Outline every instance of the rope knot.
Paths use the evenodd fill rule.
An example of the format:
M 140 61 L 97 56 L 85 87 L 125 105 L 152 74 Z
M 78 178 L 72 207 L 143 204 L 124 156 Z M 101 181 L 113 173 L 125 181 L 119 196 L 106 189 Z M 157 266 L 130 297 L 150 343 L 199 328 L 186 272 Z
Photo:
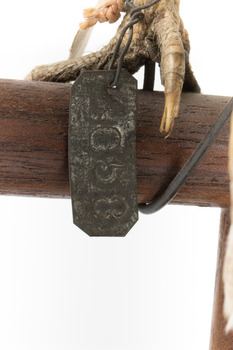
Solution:
M 125 0 L 106 0 L 106 2 L 99 8 L 93 8 L 85 9 L 83 13 L 84 17 L 87 21 L 80 23 L 80 29 L 85 30 L 90 27 L 95 25 L 98 22 L 102 23 L 105 22 L 113 23 L 117 21 L 120 17 L 120 11 L 121 13 L 124 9 L 124 4 Z

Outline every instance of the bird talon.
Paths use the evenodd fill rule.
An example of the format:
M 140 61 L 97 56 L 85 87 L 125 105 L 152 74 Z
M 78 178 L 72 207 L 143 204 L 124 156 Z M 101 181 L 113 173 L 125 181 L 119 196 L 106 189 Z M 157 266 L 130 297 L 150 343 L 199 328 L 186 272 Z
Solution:
M 174 125 L 174 121 L 177 116 L 178 116 L 180 100 L 180 92 L 171 92 L 173 93 L 165 94 L 165 106 L 163 116 L 161 122 L 160 128 L 160 132 L 164 132 L 167 133 L 166 138 L 170 136 Z

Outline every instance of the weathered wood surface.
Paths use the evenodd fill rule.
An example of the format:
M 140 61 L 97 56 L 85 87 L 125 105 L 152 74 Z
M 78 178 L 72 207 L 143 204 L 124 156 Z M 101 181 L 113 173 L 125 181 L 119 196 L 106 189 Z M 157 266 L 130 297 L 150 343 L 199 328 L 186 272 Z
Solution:
M 7 194 L 49 197 L 65 197 L 69 196 L 67 149 L 70 84 L 49 83 L 9 80 L 0 80 L 0 194 Z M 138 95 L 137 160 L 138 199 L 140 203 L 151 199 L 157 191 L 162 191 L 173 178 L 199 143 L 230 98 L 186 93 L 182 96 L 179 118 L 176 119 L 174 130 L 170 138 L 166 139 L 159 132 L 159 126 L 164 104 L 164 94 L 159 92 L 140 91 Z M 174 199 L 172 203 L 225 207 L 229 206 L 229 199 L 227 165 L 229 129 L 227 125 L 200 164 Z
M 214 301 L 212 322 L 211 337 L 210 342 L 210 346 L 209 350 L 233 350 L 233 333 L 232 331 L 227 334 L 226 335 L 225 330 L 226 322 L 223 315 L 223 308 L 224 296 L 222 276 L 224 260 L 227 242 L 227 238 L 229 233 L 230 223 L 230 209 L 223 209 L 221 213 L 220 232 L 219 238 L 218 257 L 216 277 L 215 288 Z

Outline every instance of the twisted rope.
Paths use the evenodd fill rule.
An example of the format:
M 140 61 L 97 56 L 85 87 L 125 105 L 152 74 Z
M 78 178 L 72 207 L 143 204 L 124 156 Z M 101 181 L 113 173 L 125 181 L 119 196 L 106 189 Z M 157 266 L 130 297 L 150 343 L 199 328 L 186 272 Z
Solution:
M 104 22 L 114 23 L 115 22 L 120 18 L 120 14 L 124 9 L 124 4 L 125 0 L 109 0 L 104 3 L 104 5 L 99 8 L 93 8 L 85 9 L 83 13 L 84 17 L 87 21 L 80 23 L 80 29 L 85 30 L 90 27 L 94 26 L 97 22 L 103 23 Z

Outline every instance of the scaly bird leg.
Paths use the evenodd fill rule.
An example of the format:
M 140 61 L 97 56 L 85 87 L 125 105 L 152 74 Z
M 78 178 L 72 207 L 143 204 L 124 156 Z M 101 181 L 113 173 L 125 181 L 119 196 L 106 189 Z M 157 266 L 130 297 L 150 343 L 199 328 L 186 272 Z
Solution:
M 134 26 L 133 39 L 129 50 L 124 59 L 123 67 L 133 74 L 142 66 L 148 62 L 158 62 L 161 67 L 161 80 L 165 87 L 165 107 L 160 130 L 170 134 L 174 123 L 174 119 L 178 114 L 181 93 L 183 86 L 186 91 L 200 92 L 200 89 L 192 72 L 189 60 L 189 51 L 190 47 L 187 33 L 183 27 L 183 23 L 179 15 L 179 0 L 162 0 L 152 7 L 142 10 L 145 16 L 143 21 L 138 23 Z M 116 43 L 123 28 L 129 21 L 129 13 L 126 13 L 113 39 L 103 48 L 99 52 L 80 57 L 70 60 L 59 62 L 54 64 L 37 67 L 30 73 L 27 79 L 49 81 L 68 82 L 76 79 L 82 70 L 108 69 L 109 65 Z M 135 5 L 141 5 L 151 2 L 151 0 L 136 0 Z M 127 39 L 127 34 L 122 43 L 119 54 L 120 54 L 124 47 Z M 115 69 L 118 62 L 116 62 Z
M 116 34 L 110 42 L 99 51 L 82 57 L 62 61 L 49 65 L 39 66 L 32 70 L 26 78 L 28 80 L 35 80 L 59 82 L 67 82 L 75 80 L 83 70 L 107 70 L 119 36 L 123 28 L 129 20 L 129 14 L 126 14 L 121 24 L 118 29 Z M 129 49 L 124 61 L 123 65 L 130 73 L 134 73 L 144 64 L 146 59 L 149 60 L 149 53 L 144 49 L 144 45 L 139 45 L 145 36 L 145 27 L 139 37 L 135 28 L 132 44 Z M 120 52 L 124 47 L 127 40 L 127 34 L 123 40 Z M 116 61 L 114 68 L 117 67 L 118 62 Z M 140 22 L 140 28 L 142 28 Z

